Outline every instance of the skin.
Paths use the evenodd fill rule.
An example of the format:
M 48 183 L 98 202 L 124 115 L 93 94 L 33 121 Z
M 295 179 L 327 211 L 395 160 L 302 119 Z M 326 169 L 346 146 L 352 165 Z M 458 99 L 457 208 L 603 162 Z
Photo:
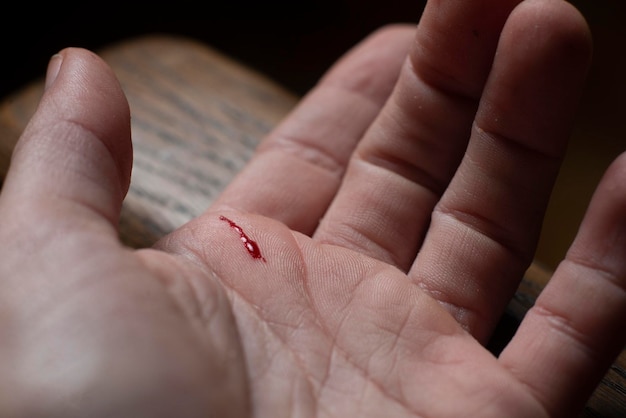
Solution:
M 562 158 L 590 61 L 592 41 L 585 21 L 573 7 L 562 0 L 476 0 L 470 1 L 430 0 L 418 26 L 392 26 L 379 30 L 345 55 L 262 144 L 249 164 L 206 212 L 147 249 L 128 249 L 118 241 L 116 227 L 131 172 L 130 114 L 126 99 L 110 68 L 92 52 L 68 47 L 51 60 L 42 102 L 17 145 L 0 198 L 0 292 L 0 417 L 380 417 L 574 417 L 626 342 L 622 326 L 626 317 L 626 156 L 619 157 L 605 173 L 571 249 L 513 339 L 497 358 L 483 347 L 532 258 L 545 207 Z M 266 262 L 249 256 L 235 232 L 220 216 L 233 220 L 259 245 Z

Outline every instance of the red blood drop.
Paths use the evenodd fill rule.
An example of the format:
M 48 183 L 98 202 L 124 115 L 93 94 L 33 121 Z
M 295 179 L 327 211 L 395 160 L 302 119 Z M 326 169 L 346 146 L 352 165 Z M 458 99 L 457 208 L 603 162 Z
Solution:
M 236 223 L 229 219 L 221 215 L 219 219 L 224 221 L 228 223 L 230 227 L 234 229 L 239 235 L 241 240 L 249 254 L 254 258 L 263 260 L 265 263 L 266 259 L 262 256 L 259 248 L 256 242 L 250 239 L 244 231 Z

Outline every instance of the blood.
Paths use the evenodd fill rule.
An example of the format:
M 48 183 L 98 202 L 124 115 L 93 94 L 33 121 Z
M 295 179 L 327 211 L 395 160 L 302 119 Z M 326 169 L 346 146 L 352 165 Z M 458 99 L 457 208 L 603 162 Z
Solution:
M 228 223 L 230 227 L 238 233 L 243 244 L 246 249 L 251 256 L 256 259 L 260 259 L 265 262 L 267 261 L 262 255 L 258 246 L 256 242 L 250 239 L 240 226 L 239 226 L 234 222 L 224 216 L 220 216 L 219 219 Z

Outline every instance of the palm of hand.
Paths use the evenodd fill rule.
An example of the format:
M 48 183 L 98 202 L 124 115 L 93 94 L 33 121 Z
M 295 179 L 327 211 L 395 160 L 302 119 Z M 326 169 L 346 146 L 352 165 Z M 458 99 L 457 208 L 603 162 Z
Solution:
M 93 392 L 106 393 L 116 391 L 136 395 L 139 387 L 154 396 L 152 416 L 207 410 L 215 411 L 220 416 L 246 416 L 252 411 L 259 416 L 457 416 L 467 414 L 478 416 L 541 416 L 541 409 L 524 387 L 436 301 L 409 280 L 406 274 L 394 267 L 344 248 L 320 244 L 273 221 L 259 217 L 232 215 L 257 236 L 266 262 L 249 257 L 237 234 L 215 214 L 209 214 L 201 221 L 193 222 L 163 241 L 169 251 L 188 256 L 175 255 L 149 250 L 102 257 L 122 262 L 107 266 L 119 279 L 62 307 L 58 326 L 79 352 L 90 352 L 94 339 L 100 342 L 94 355 L 107 358 L 107 352 L 116 352 L 111 362 L 97 363 L 98 371 L 81 368 L 71 380 L 81 381 L 81 373 L 112 378 L 104 387 L 94 381 Z M 67 318 L 80 318 L 80 329 L 91 329 L 87 340 L 83 332 L 67 333 Z M 117 295 L 113 303 L 105 297 L 108 293 Z M 84 317 L 85 304 L 93 316 Z M 196 236 L 206 236 L 200 244 Z
M 246 367 L 251 393 L 234 402 L 245 405 L 247 398 L 254 401 L 253 409 L 259 416 L 438 416 L 541 416 L 541 409 L 524 387 L 435 300 L 410 281 L 406 274 L 395 267 L 349 250 L 318 243 L 268 219 L 239 217 L 260 237 L 267 263 L 251 259 L 239 243 L 237 236 L 224 225 L 212 225 L 206 229 L 215 235 L 197 253 L 202 254 L 216 286 L 225 285 L 223 292 L 229 295 L 236 325 L 231 322 L 217 329 L 237 329 L 244 355 L 238 367 Z M 222 291 L 211 290 L 200 293 L 216 295 Z M 219 316 L 228 322 L 232 319 L 226 314 Z

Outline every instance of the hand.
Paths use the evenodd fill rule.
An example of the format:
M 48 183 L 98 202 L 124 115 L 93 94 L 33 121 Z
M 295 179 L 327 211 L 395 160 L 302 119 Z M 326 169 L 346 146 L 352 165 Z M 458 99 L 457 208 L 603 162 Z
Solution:
M 18 143 L 0 199 L 0 238 L 4 244 L 0 264 L 0 417 L 193 417 L 197 416 L 478 417 L 530 417 L 571 416 L 581 407 L 625 342 L 626 288 L 626 156 L 617 160 L 603 179 L 570 252 L 506 349 L 497 359 L 484 346 L 532 257 L 545 206 L 563 154 L 589 62 L 591 40 L 584 20 L 568 3 L 555 0 L 460 2 L 433 0 L 428 4 L 418 27 L 395 26 L 377 32 L 340 60 L 282 124 L 269 135 L 247 167 L 204 214 L 158 242 L 154 249 L 130 250 L 119 243 L 116 228 L 122 202 L 129 185 L 132 159 L 129 108 L 112 72 L 99 58 L 85 50 L 67 49 L 51 60 L 42 103 Z

